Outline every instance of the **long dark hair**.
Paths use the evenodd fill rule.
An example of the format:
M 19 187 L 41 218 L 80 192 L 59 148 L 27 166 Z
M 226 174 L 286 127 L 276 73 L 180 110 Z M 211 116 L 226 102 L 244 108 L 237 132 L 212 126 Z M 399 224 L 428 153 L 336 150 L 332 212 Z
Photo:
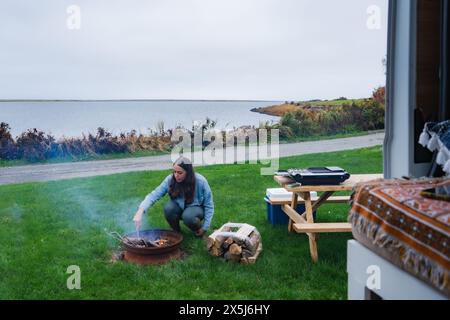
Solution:
M 173 165 L 177 165 L 186 171 L 186 178 L 180 183 L 177 182 L 173 174 L 169 188 L 169 195 L 173 200 L 181 195 L 183 195 L 187 204 L 192 203 L 193 201 L 196 183 L 195 175 L 192 164 L 189 159 L 184 157 L 180 157 L 175 161 Z

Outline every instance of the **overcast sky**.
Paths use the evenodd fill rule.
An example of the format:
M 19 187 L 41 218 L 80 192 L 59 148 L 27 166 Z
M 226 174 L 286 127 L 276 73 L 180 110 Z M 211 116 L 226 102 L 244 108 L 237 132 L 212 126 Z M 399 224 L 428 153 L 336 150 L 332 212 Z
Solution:
M 58 0 L 0 0 L 0 99 L 238 99 L 283 100 L 331 99 L 343 96 L 351 98 L 369 97 L 374 88 L 385 83 L 384 68 L 381 61 L 386 56 L 387 33 L 387 0 L 134 0 Z M 75 11 L 66 12 L 70 5 L 76 5 L 80 10 L 79 21 Z

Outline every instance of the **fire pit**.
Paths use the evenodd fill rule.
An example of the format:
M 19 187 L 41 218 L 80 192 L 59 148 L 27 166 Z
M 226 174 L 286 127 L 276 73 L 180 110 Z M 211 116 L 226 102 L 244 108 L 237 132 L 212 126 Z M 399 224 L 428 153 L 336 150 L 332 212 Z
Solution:
M 163 264 L 172 259 L 180 258 L 182 254 L 180 247 L 183 238 L 182 234 L 176 232 L 171 230 L 153 229 L 143 231 L 130 233 L 122 237 L 122 246 L 124 250 L 124 254 L 123 259 L 128 262 L 146 265 L 154 265 Z

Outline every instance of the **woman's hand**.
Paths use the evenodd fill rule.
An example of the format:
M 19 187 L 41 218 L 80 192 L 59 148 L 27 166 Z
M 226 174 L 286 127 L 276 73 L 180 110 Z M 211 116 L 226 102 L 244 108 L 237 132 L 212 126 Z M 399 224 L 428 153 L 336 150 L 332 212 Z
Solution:
M 144 212 L 144 209 L 140 208 L 141 209 L 138 209 L 133 219 L 133 220 L 135 223 L 136 230 L 139 231 L 141 227 L 141 223 Z
M 196 235 L 196 236 L 200 237 L 204 235 L 205 231 L 203 228 L 198 229 L 195 233 Z

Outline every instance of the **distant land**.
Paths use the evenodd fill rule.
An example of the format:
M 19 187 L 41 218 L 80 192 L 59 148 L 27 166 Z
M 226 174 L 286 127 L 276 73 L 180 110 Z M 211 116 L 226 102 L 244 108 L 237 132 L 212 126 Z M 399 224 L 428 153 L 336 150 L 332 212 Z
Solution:
M 264 100 L 242 99 L 235 99 L 237 100 L 229 99 L 170 99 L 0 99 L 0 102 L 67 102 L 100 102 L 133 101 L 133 102 L 140 101 L 181 101 L 179 102 L 188 101 L 213 102 L 278 102 L 282 100 Z
M 314 100 L 294 102 L 294 101 L 289 102 L 287 101 L 281 104 L 264 107 L 253 108 L 249 111 L 251 111 L 272 116 L 276 116 L 280 117 L 287 113 L 292 113 L 300 109 L 317 109 L 332 108 L 339 107 L 345 104 L 349 105 L 353 103 L 360 104 L 369 100 L 369 98 L 365 98 L 353 99 L 341 98 L 343 99 L 327 100 Z

